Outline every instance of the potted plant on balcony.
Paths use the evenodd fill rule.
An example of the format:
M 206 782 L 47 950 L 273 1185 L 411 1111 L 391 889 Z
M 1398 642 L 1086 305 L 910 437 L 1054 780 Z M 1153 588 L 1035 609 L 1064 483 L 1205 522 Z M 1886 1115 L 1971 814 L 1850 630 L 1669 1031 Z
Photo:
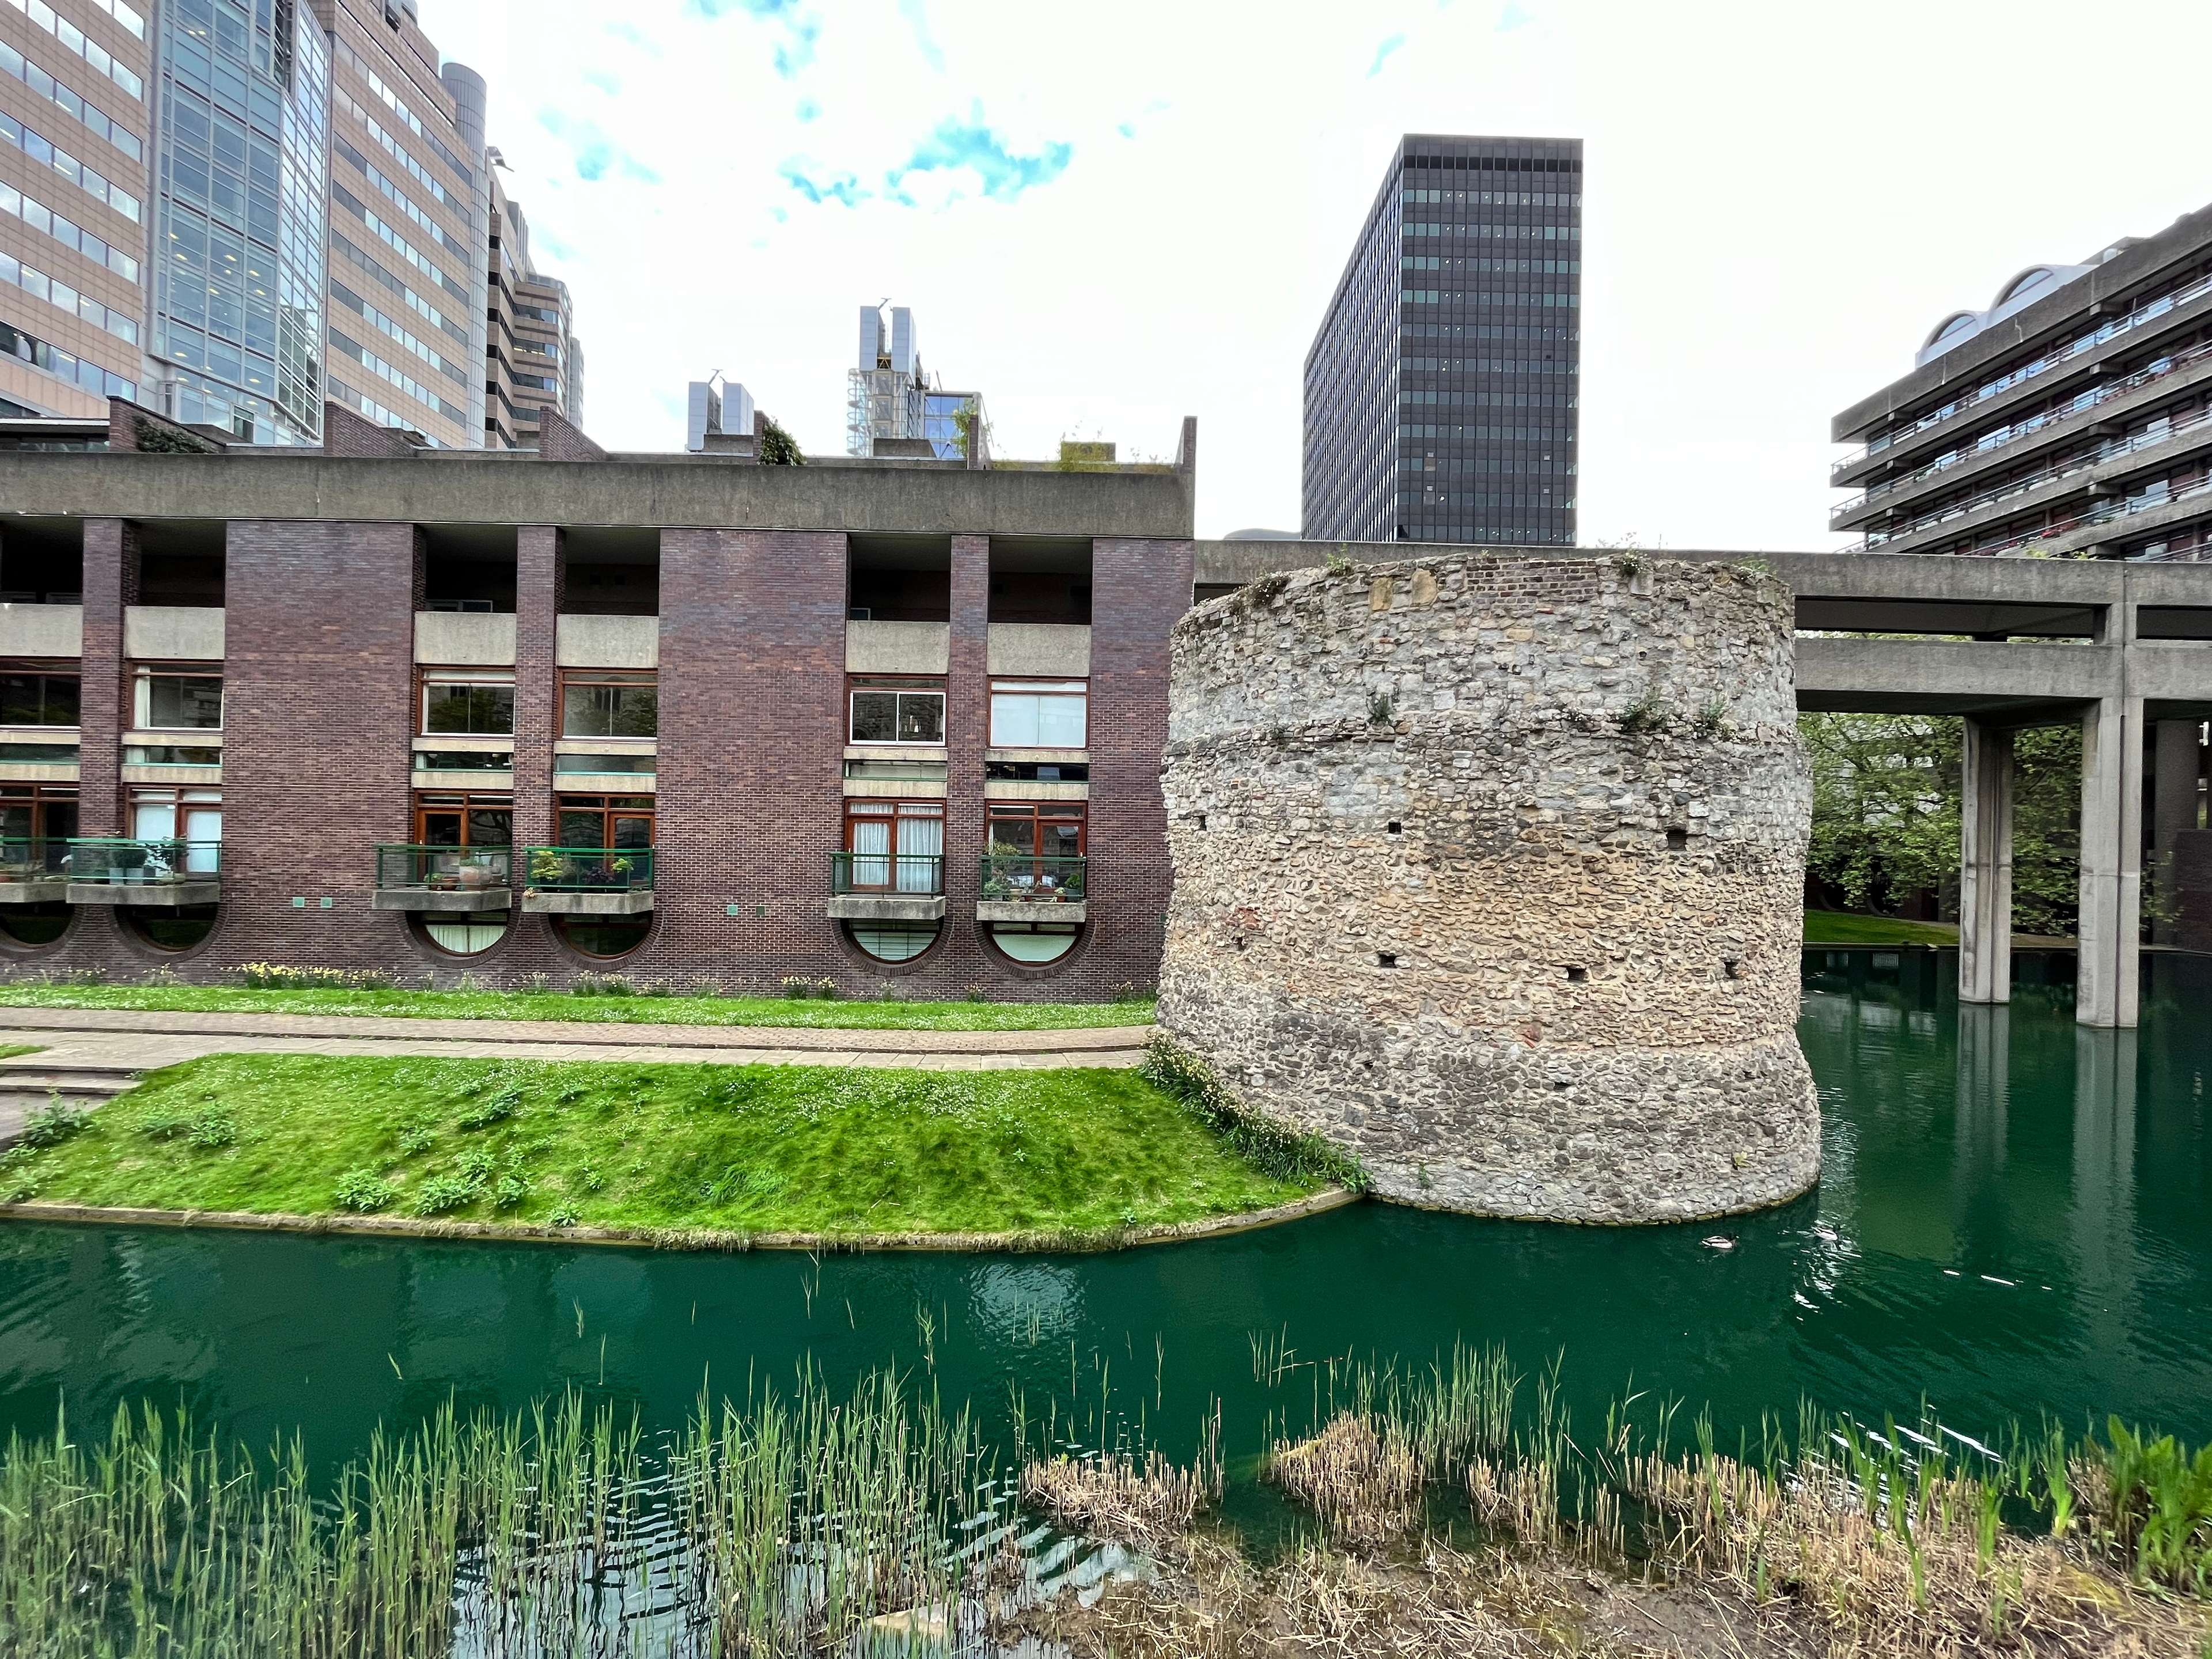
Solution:
M 528 868 L 529 878 L 533 886 L 550 886 L 560 881 L 562 872 L 563 860 L 561 854 L 550 848 L 538 848 L 532 854 Z
M 618 855 L 609 863 L 608 871 L 611 878 L 609 884 L 628 890 L 631 884 L 629 880 L 635 867 L 632 859 L 625 855 Z
M 459 888 L 464 890 L 477 890 L 491 886 L 492 870 L 489 860 L 476 853 L 465 854 L 458 862 L 456 873 Z

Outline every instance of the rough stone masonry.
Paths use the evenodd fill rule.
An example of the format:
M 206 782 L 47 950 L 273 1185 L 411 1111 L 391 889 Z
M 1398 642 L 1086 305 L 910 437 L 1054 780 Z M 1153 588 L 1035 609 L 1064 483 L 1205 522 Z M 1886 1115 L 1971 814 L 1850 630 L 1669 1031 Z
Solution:
M 1164 787 L 1175 874 L 1159 1020 L 1251 1107 L 1321 1133 L 1364 1158 L 1385 1197 L 1480 1214 L 1616 1224 L 1702 1218 L 1772 1205 L 1808 1189 L 1820 1172 L 1818 1099 L 1795 1034 L 1810 780 L 1794 719 L 1792 595 L 1759 568 L 1611 554 L 1553 557 L 1454 556 L 1272 576 L 1194 610 L 1175 629 Z

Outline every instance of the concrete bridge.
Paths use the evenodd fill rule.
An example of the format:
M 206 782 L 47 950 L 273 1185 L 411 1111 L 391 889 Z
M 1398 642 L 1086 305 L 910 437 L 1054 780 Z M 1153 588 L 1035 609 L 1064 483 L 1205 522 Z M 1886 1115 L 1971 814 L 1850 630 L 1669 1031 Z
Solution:
M 2014 732 L 2033 726 L 2077 724 L 2083 732 L 2077 1019 L 2093 1026 L 2136 1025 L 2144 860 L 2170 857 L 2196 828 L 2205 758 L 2199 726 L 2212 715 L 2212 564 L 1848 553 L 1750 553 L 1668 549 L 1651 556 L 1688 560 L 1759 560 L 1790 583 L 1797 594 L 1797 697 L 1802 710 L 1953 714 L 1965 719 L 1960 996 L 1964 1002 L 2002 1003 L 2010 997 Z M 1426 543 L 1334 544 L 1239 539 L 1197 544 L 1194 580 L 1202 599 L 1272 571 L 1322 565 L 1331 554 L 1374 562 L 1462 550 L 1544 558 L 1566 550 L 1534 548 L 1453 549 Z

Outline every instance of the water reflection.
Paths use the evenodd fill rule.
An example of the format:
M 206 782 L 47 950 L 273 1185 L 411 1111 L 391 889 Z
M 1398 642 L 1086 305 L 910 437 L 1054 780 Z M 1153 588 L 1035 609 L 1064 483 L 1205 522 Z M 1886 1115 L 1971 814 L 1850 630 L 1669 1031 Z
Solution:
M 652 1427 L 679 1424 L 698 1399 L 813 1366 L 833 1388 L 888 1363 L 1001 1420 L 1017 1397 L 1149 1425 L 1184 1451 L 1217 1396 L 1231 1452 L 1255 1450 L 1270 1422 L 1321 1401 L 1330 1356 L 1384 1354 L 1419 1364 L 1456 1341 L 1504 1344 L 1525 1370 L 1564 1352 L 1576 1410 L 1595 1413 L 1629 1384 L 1711 1404 L 1724 1425 L 1814 1401 L 1840 1409 L 1912 1416 L 1923 1396 L 1970 1431 L 2049 1410 L 2074 1425 L 2106 1411 L 2212 1437 L 2212 1375 L 2200 1334 L 2212 1323 L 2212 963 L 2159 958 L 2140 1033 L 2077 1028 L 2063 973 L 2018 986 L 2010 1007 L 1961 1007 L 1937 953 L 1814 952 L 1801 1029 L 1826 1115 L 1822 1184 L 1799 1203 L 1723 1225 L 1611 1230 L 1493 1223 L 1365 1205 L 1285 1228 L 1182 1246 L 1100 1256 L 710 1255 L 21 1225 L 0 1228 L 0 1428 L 48 1429 L 62 1398 L 80 1423 L 137 1397 L 179 1404 L 258 1444 L 297 1427 L 325 1459 L 359 1450 L 378 1422 L 409 1419 L 447 1401 L 510 1407 L 569 1386 L 635 1405 Z M 1294 1383 L 1271 1389 L 1255 1380 L 1255 1336 L 1287 1349 Z M 1699 1243 L 1719 1230 L 1736 1240 L 1726 1252 Z

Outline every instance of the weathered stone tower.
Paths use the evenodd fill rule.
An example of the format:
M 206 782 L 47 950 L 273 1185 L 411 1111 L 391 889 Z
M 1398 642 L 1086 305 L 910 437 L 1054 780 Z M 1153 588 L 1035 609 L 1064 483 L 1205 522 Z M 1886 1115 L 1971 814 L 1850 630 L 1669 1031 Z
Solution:
M 1165 785 L 1175 872 L 1159 1019 L 1251 1107 L 1319 1131 L 1364 1158 L 1386 1197 L 1484 1214 L 1594 1222 L 1648 1222 L 1711 1216 L 1774 1204 L 1806 1190 L 1820 1172 L 1818 1101 L 1795 1035 L 1810 773 L 1796 734 L 1791 594 L 1771 575 L 1740 567 L 1614 554 L 1595 556 L 1451 556 L 1267 578 L 1192 611 L 1175 630 Z

